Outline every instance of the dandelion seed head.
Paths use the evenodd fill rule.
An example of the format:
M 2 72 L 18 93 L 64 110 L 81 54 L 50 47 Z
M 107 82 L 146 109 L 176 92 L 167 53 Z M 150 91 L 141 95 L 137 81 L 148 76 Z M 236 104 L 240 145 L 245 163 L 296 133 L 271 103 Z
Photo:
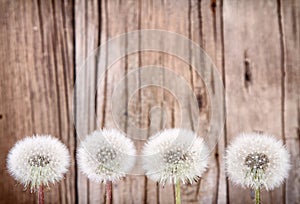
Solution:
M 126 138 L 124 134 L 114 129 L 106 129 L 99 131 L 95 131 L 89 135 L 83 140 L 78 149 L 77 157 L 79 166 L 82 172 L 88 176 L 88 178 L 96 182 L 115 181 L 119 180 L 123 177 L 131 170 L 134 165 L 135 161 L 135 153 L 136 153 L 134 145 L 130 139 Z
M 260 153 L 253 153 L 255 154 L 249 153 L 251 154 L 248 154 L 245 160 L 245 165 L 249 167 L 251 169 L 259 169 L 266 170 L 268 166 L 269 162 L 269 160 L 266 154 Z
M 57 139 L 49 135 L 37 136 L 39 135 L 31 137 L 27 137 L 17 142 L 13 148 L 10 151 L 7 158 L 7 167 L 11 175 L 18 181 L 25 186 L 25 188 L 29 187 L 33 191 L 37 189 L 41 185 L 47 186 L 51 183 L 59 182 L 63 177 L 63 176 L 67 171 L 70 164 L 70 157 L 66 146 Z
M 271 190 L 280 185 L 287 178 L 290 167 L 290 155 L 283 145 L 281 141 L 275 139 L 273 136 L 259 133 L 251 133 L 249 134 L 242 134 L 237 137 L 228 148 L 226 154 L 226 170 L 230 180 L 234 183 L 246 187 L 255 189 L 260 188 L 264 188 L 268 190 Z
M 143 152 L 144 156 L 143 163 L 146 174 L 149 178 L 163 184 L 167 183 L 171 184 L 180 181 L 184 183 L 188 182 L 192 183 L 198 180 L 206 169 L 208 162 L 208 149 L 202 138 L 198 137 L 194 132 L 188 130 L 178 129 L 167 129 L 151 137 L 144 147 Z

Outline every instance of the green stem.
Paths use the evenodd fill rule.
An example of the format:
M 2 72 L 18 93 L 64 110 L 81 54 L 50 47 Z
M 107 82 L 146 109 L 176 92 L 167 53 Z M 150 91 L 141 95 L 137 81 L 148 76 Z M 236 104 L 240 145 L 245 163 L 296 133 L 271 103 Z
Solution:
M 255 204 L 260 204 L 260 188 L 256 188 L 255 191 Z
M 180 189 L 180 183 L 178 180 L 175 185 L 175 194 L 176 204 L 181 204 L 181 200 Z

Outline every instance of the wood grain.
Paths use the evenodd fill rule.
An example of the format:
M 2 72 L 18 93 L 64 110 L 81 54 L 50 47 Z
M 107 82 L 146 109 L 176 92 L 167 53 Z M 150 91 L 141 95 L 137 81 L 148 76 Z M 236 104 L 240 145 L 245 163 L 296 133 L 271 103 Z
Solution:
M 1 45 L 0 63 L 2 68 L 0 77 L 1 85 L 1 118 L 0 122 L 1 126 L 1 191 L 0 193 L 1 203 L 33 203 L 36 199 L 34 194 L 30 194 L 30 191 L 23 192 L 23 188 L 19 185 L 8 175 L 5 162 L 8 151 L 18 139 L 35 134 L 50 134 L 62 140 L 62 142 L 68 146 L 71 154 L 74 155 L 74 131 L 72 121 L 70 117 L 71 107 L 71 99 L 74 76 L 73 63 L 73 26 L 72 22 L 73 14 L 73 5 L 71 1 L 33 1 L 23 2 L 1 1 L 0 5 L 1 13 L 1 35 L 0 39 Z M 54 203 L 71 203 L 75 202 L 75 189 L 74 160 L 72 157 L 72 162 L 70 170 L 65 179 L 57 185 L 51 187 L 51 191 L 46 190 L 45 195 L 45 199 Z
M 282 84 L 282 52 L 280 23 L 278 20 L 278 4 L 274 1 L 228 1 L 224 3 L 224 37 L 225 69 L 227 100 L 226 104 L 227 116 L 227 139 L 229 143 L 237 134 L 246 131 L 262 130 L 274 135 L 279 139 L 284 139 L 282 121 L 282 96 L 284 98 Z M 235 201 L 235 203 L 251 203 L 250 191 L 230 184 L 229 187 L 229 199 Z M 283 203 L 285 194 L 282 186 L 272 191 L 262 193 L 262 203 Z M 242 194 L 246 196 L 238 196 Z
M 279 8 L 281 24 L 282 54 L 281 58 L 282 62 L 282 83 L 284 95 L 282 99 L 282 120 L 284 129 L 283 134 L 285 138 L 286 145 L 289 150 L 291 155 L 292 167 L 290 174 L 285 186 L 285 203 L 300 203 L 300 137 L 300 92 L 299 88 L 300 76 L 300 67 L 299 69 L 300 61 L 299 57 L 300 49 L 300 38 L 299 34 L 300 24 L 300 1 L 279 1 L 280 5 L 280 10 Z
M 298 0 L 180 0 L 176 1 L 166 0 L 85 0 L 18 1 L 0 0 L 0 95 L 0 177 L 0 203 L 32 203 L 37 201 L 35 195 L 23 190 L 9 175 L 6 169 L 6 157 L 9 150 L 17 140 L 32 134 L 51 134 L 59 138 L 69 147 L 72 158 L 72 164 L 69 172 L 61 183 L 46 191 L 45 197 L 46 203 L 105 203 L 104 185 L 91 182 L 79 170 L 75 161 L 76 148 L 84 137 L 93 130 L 101 128 L 119 128 L 133 139 L 139 154 L 147 138 L 163 128 L 184 127 L 194 129 L 198 124 L 193 124 L 192 113 L 181 115 L 181 108 L 191 109 L 192 103 L 187 97 L 180 105 L 174 94 L 163 88 L 154 86 L 142 87 L 143 81 L 151 80 L 151 76 L 144 76 L 141 68 L 146 66 L 163 67 L 181 76 L 191 88 L 197 100 L 199 123 L 198 135 L 204 135 L 208 132 L 211 115 L 211 100 L 203 80 L 208 80 L 213 88 L 217 76 L 207 72 L 201 78 L 190 64 L 194 63 L 194 51 L 190 49 L 190 63 L 166 53 L 149 51 L 132 53 L 121 58 L 105 71 L 110 58 L 117 53 L 123 53 L 130 48 L 141 46 L 141 36 L 137 35 L 135 39 L 121 41 L 118 48 L 112 52 L 106 46 L 101 52 L 95 49 L 110 39 L 125 33 L 141 29 L 163 29 L 180 34 L 199 44 L 217 67 L 225 88 L 226 99 L 219 102 L 224 108 L 218 117 L 226 119 L 223 131 L 216 146 L 211 154 L 209 168 L 197 184 L 182 186 L 182 203 L 253 203 L 249 191 L 233 185 L 226 178 L 223 158 L 226 147 L 239 132 L 261 130 L 273 134 L 284 141 L 291 154 L 292 166 L 290 176 L 285 184 L 273 191 L 262 193 L 263 203 L 299 203 L 300 199 L 300 140 L 300 94 L 299 90 L 300 68 L 300 5 Z M 141 175 L 130 175 L 113 185 L 113 203 L 174 203 L 174 186 L 163 187 Z M 125 112 L 121 114 L 117 125 L 112 113 L 112 94 L 117 86 L 123 87 L 124 91 L 117 101 L 124 107 Z M 161 84 L 169 83 L 166 70 L 157 75 L 155 81 Z M 144 136 L 136 137 L 135 127 L 147 130 Z M 136 81 L 123 78 L 134 70 L 137 77 Z M 185 91 L 180 87 L 173 87 L 176 92 L 186 97 Z M 73 88 L 75 79 L 81 78 L 80 86 Z M 163 46 L 168 46 L 163 39 L 159 39 Z M 133 87 L 140 87 L 138 91 L 133 93 Z M 155 39 L 149 38 L 148 41 L 154 43 Z

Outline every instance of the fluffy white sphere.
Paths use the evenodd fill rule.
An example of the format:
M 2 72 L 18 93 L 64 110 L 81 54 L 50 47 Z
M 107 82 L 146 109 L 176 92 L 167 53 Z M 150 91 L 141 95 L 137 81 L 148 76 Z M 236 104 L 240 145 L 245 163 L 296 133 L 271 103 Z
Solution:
M 167 129 L 158 133 L 150 138 L 143 148 L 143 164 L 147 177 L 155 181 L 163 184 L 167 183 L 172 184 L 178 181 L 184 183 L 188 182 L 192 183 L 198 180 L 207 168 L 209 152 L 207 147 L 203 139 L 197 136 L 197 134 L 189 130 L 179 129 Z
M 99 131 L 95 131 L 86 137 L 81 143 L 77 153 L 77 158 L 78 164 L 82 172 L 88 176 L 88 178 L 96 182 L 115 181 L 119 180 L 123 177 L 131 170 L 134 165 L 135 161 L 135 157 L 136 151 L 133 142 L 129 139 L 123 134 L 117 130 L 113 129 L 106 129 Z
M 234 183 L 246 187 L 255 189 L 260 188 L 264 188 L 268 190 L 271 190 L 278 186 L 287 178 L 290 167 L 290 156 L 288 152 L 281 141 L 276 139 L 272 136 L 264 134 L 254 133 L 249 134 L 242 134 L 237 137 L 227 149 L 226 154 L 226 170 L 230 180 Z
M 7 165 L 9 172 L 15 179 L 21 183 L 26 187 L 30 186 L 31 190 L 35 190 L 41 185 L 48 186 L 49 183 L 54 183 L 60 181 L 68 170 L 70 163 L 70 157 L 66 146 L 57 139 L 49 135 L 37 136 L 27 137 L 17 142 L 13 148 L 10 151 L 7 158 Z

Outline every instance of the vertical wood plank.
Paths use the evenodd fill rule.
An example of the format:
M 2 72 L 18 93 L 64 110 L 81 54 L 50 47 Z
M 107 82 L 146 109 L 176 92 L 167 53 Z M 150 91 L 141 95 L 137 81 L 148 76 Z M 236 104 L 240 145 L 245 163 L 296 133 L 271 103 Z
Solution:
M 140 153 L 141 145 L 139 140 L 136 140 L 136 133 L 132 127 L 133 126 L 139 128 L 141 120 L 139 116 L 142 102 L 139 97 L 135 100 L 139 92 L 134 93 L 133 87 L 140 86 L 136 84 L 139 81 L 131 81 L 126 78 L 131 71 L 139 68 L 140 60 L 138 53 L 130 53 L 130 55 L 126 55 L 112 66 L 107 73 L 108 77 L 108 84 L 107 88 L 108 92 L 106 104 L 106 119 L 109 123 L 107 127 L 117 128 L 127 134 L 127 137 L 131 139 L 134 143 L 138 153 Z M 125 33 L 134 31 L 139 29 L 140 13 L 140 1 L 131 1 L 119 2 L 110 1 L 108 9 L 109 23 L 109 28 L 107 31 L 111 39 Z M 129 174 L 128 176 L 115 184 L 114 185 L 114 194 L 113 199 L 114 203 L 142 203 L 144 200 L 145 177 L 137 174 L 133 175 Z M 113 106 L 110 106 L 112 99 L 113 101 L 112 95 L 114 91 L 118 92 L 120 88 L 124 91 L 118 99 L 120 106 L 126 112 L 122 112 L 117 117 L 123 118 L 119 122 L 114 120 L 112 113 Z M 115 52 L 125 53 L 132 47 L 138 48 L 139 44 L 139 40 L 137 35 L 134 39 L 125 38 L 124 42 L 120 42 L 119 49 Z M 136 173 L 136 168 L 132 171 Z M 138 191 L 135 189 L 141 189 Z
M 72 25 L 73 5 L 72 1 L 33 1 L 21 2 L 1 1 L 0 7 L 2 16 L 1 30 L 2 30 L 0 39 L 2 47 L 0 57 L 1 68 L 2 66 L 0 79 L 1 83 L 1 127 L 1 150 L 1 172 L 4 176 L 1 180 L 1 203 L 26 203 L 36 201 L 35 195 L 28 192 L 22 192 L 23 188 L 14 181 L 8 174 L 5 161 L 8 151 L 16 141 L 26 136 L 30 136 L 34 134 L 51 134 L 62 140 L 69 148 L 71 155 L 71 168 L 65 179 L 45 192 L 45 203 L 66 203 L 75 202 L 75 191 L 74 160 L 73 156 L 74 152 L 74 144 L 72 122 L 70 118 L 71 96 L 71 92 L 73 84 L 73 29 Z
M 282 65 L 283 76 L 284 96 L 283 101 L 284 133 L 286 145 L 289 150 L 291 155 L 292 167 L 288 178 L 284 189 L 286 194 L 285 199 L 285 203 L 300 203 L 300 158 L 300 140 L 300 92 L 299 88 L 300 76 L 300 68 L 299 70 L 300 60 L 299 58 L 300 54 L 300 1 L 278 1 L 280 7 L 279 12 L 282 27 L 282 31 L 281 35 L 283 46 L 282 52 L 284 55 L 282 59 L 283 64 Z
M 278 20 L 277 5 L 277 1 L 224 1 L 224 26 L 225 60 L 225 69 L 227 101 L 226 103 L 227 109 L 227 134 L 229 142 L 238 134 L 244 131 L 262 130 L 275 135 L 278 139 L 282 139 L 282 120 L 281 116 L 282 106 L 282 86 L 281 81 L 282 77 L 281 66 L 281 57 L 280 30 Z M 251 203 L 250 190 L 245 190 L 231 184 L 229 186 L 229 194 L 230 202 L 239 203 Z M 282 203 L 284 194 L 283 188 L 281 187 L 269 192 L 263 191 L 262 196 L 262 202 L 267 203 Z
M 92 55 L 96 54 L 94 51 L 100 44 L 102 40 L 106 41 L 106 35 L 101 36 L 101 30 L 105 26 L 106 16 L 103 12 L 106 7 L 105 2 L 97 1 L 75 1 L 75 54 L 76 52 L 75 61 L 76 79 L 79 80 L 75 83 L 81 84 L 75 87 L 75 108 L 74 106 L 77 138 L 77 146 L 84 139 L 86 135 L 97 129 L 96 118 L 96 113 L 98 105 L 95 99 L 97 88 L 97 77 L 98 59 Z M 78 174 L 77 184 L 78 198 L 78 203 L 104 203 L 104 185 L 96 183 L 87 179 L 86 175 L 85 175 L 77 168 Z M 100 119 L 102 121 L 101 116 Z
M 148 121 L 147 125 L 148 131 L 148 137 L 158 132 L 161 128 L 166 127 L 171 127 L 171 119 L 170 115 L 171 111 L 171 104 L 167 104 L 165 92 L 162 87 L 149 87 L 142 90 L 141 97 L 144 109 L 142 114 L 144 119 Z M 141 1 L 141 29 L 162 29 L 165 23 L 164 16 L 164 2 L 160 1 Z M 146 178 L 145 183 L 145 199 L 144 203 L 157 203 L 161 202 L 161 196 L 163 195 L 167 196 L 171 194 L 168 198 L 168 200 L 163 201 L 166 203 L 173 203 L 173 188 L 168 186 L 161 188 L 159 184 L 151 180 Z M 151 52 L 142 52 L 140 58 L 141 56 L 141 66 L 164 67 L 164 59 L 165 53 Z M 163 72 L 159 76 L 155 76 L 155 80 L 161 84 L 163 84 Z M 160 40 L 163 44 L 163 40 L 158 38 L 154 39 L 146 39 L 149 41 Z
M 164 13 L 164 26 L 162 29 L 177 33 L 186 37 L 189 37 L 189 29 L 190 21 L 189 17 L 190 13 L 189 1 L 165 1 L 164 4 L 163 15 Z M 186 90 L 181 87 L 173 86 L 175 93 L 180 94 L 181 97 L 185 98 L 185 100 L 180 102 L 176 100 L 176 94 L 169 96 L 165 95 L 164 96 L 168 106 L 175 106 L 171 110 L 171 114 L 173 115 L 174 121 L 167 121 L 167 127 L 172 128 L 188 128 L 192 130 L 193 126 L 190 115 L 183 115 L 184 111 L 180 109 L 189 109 L 189 98 L 183 96 L 188 96 L 187 92 L 194 90 Z M 179 75 L 184 79 L 186 84 L 191 84 L 191 76 L 190 67 L 188 63 L 182 61 L 175 57 L 168 55 L 164 56 L 164 64 L 163 64 L 166 69 L 169 69 Z M 181 198 L 183 203 L 189 202 L 194 200 L 195 194 L 197 189 L 197 185 L 195 184 L 193 185 L 181 185 Z M 169 199 L 175 196 L 174 193 L 174 186 L 165 186 L 164 188 L 160 187 L 160 203 L 173 203 L 175 199 Z M 176 45 L 179 49 L 185 49 L 188 53 L 189 47 L 184 47 L 179 41 Z M 171 79 L 168 78 L 168 74 L 166 72 L 165 83 L 170 83 L 166 81 Z M 173 46 L 167 44 L 164 46 Z M 177 12 L 179 10 L 182 12 Z
M 212 89 L 214 86 L 213 84 L 217 77 L 223 78 L 224 73 L 222 65 L 223 53 L 223 41 L 222 37 L 223 33 L 222 23 L 222 1 L 190 1 L 190 19 L 191 29 L 189 38 L 190 38 L 201 46 L 204 51 L 212 60 L 219 72 L 219 76 L 214 76 L 210 73 L 204 76 L 211 83 Z M 212 152 L 208 171 L 205 176 L 201 181 L 201 185 L 199 189 L 198 198 L 201 203 L 226 203 L 226 184 L 225 171 L 223 157 L 225 146 L 225 135 L 221 133 L 218 140 L 218 144 Z M 207 87 L 203 86 L 204 85 L 198 82 L 201 80 L 197 73 L 193 73 L 193 81 L 194 91 L 197 95 L 200 112 L 201 121 L 200 120 L 201 125 L 207 129 L 199 129 L 199 135 L 203 135 L 207 133 L 209 124 L 209 119 L 211 112 L 210 100 L 206 92 Z M 217 116 L 225 120 L 225 109 Z M 220 103 L 225 107 L 225 102 L 220 99 Z
M 24 138 L 24 134 L 30 134 L 34 133 L 31 112 L 32 111 L 31 107 L 30 92 L 28 80 L 29 70 L 22 68 L 22 63 L 26 63 L 25 42 L 25 35 L 20 35 L 25 29 L 21 24 L 21 18 L 17 19 L 15 12 L 21 13 L 22 7 L 8 1 L 6 2 L 2 1 L 0 8 L 3 15 L 1 19 L 1 28 L 0 39 L 2 46 L 6 48 L 0 50 L 0 61 L 1 67 L 6 67 L 7 64 L 13 65 L 8 69 L 1 68 L 1 85 L 0 89 L 1 95 L 0 111 L 1 117 L 0 123 L 1 129 L 1 140 L 0 144 L 1 148 L 1 174 L 4 178 L 1 178 L 1 189 L 0 193 L 1 203 L 10 203 L 19 202 L 24 203 L 29 202 L 33 203 L 36 197 L 28 192 L 22 192 L 22 186 L 18 185 L 8 173 L 6 166 L 6 158 L 9 150 L 17 140 Z M 10 189 L 6 187 L 10 185 Z M 8 36 L 11 36 L 8 40 Z

